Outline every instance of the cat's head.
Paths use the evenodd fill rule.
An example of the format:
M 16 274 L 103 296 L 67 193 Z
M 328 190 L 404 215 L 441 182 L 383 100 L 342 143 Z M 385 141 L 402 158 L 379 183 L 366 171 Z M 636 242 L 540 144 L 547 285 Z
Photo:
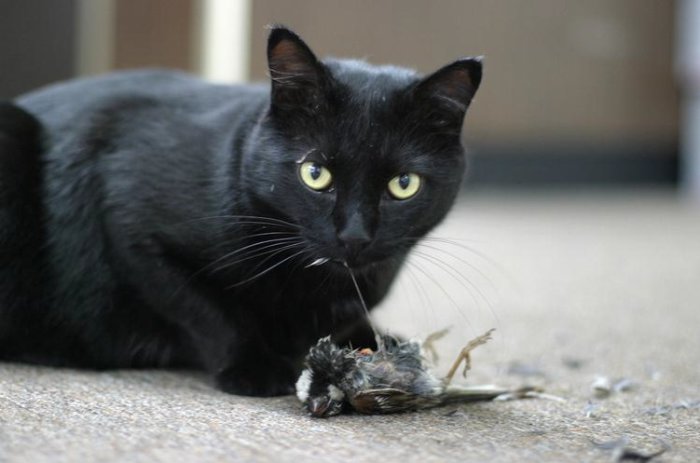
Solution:
M 458 192 L 464 171 L 464 153 L 460 138 L 463 119 L 481 80 L 482 66 L 479 58 L 460 59 L 425 77 L 406 69 L 388 66 L 378 67 L 359 61 L 337 60 L 318 60 L 308 46 L 294 33 L 284 27 L 275 27 L 270 33 L 267 51 L 271 81 L 271 102 L 244 162 L 245 177 L 253 198 L 270 215 L 298 224 L 306 252 L 299 255 L 309 262 L 329 260 L 348 263 L 357 268 L 402 254 L 416 241 L 443 219 Z

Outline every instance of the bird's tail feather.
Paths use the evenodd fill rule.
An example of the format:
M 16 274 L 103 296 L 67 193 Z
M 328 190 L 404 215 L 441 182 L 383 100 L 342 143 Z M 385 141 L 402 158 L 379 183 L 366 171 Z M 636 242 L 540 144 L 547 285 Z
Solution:
M 448 385 L 440 397 L 441 399 L 441 405 L 456 403 L 460 403 L 482 401 L 489 401 L 499 397 L 511 399 L 524 398 L 528 397 L 528 393 L 538 391 L 538 389 L 533 387 L 524 387 L 516 389 L 492 385 L 465 386 L 453 385 Z

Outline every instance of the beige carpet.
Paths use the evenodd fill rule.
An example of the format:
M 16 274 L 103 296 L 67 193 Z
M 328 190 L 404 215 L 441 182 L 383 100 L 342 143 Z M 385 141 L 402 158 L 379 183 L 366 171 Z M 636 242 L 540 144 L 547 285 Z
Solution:
M 321 421 L 304 416 L 294 398 L 255 399 L 223 395 L 212 388 L 205 376 L 189 373 L 148 371 L 97 373 L 0 364 L 0 462 L 337 461 L 614 461 L 626 455 L 622 447 L 642 453 L 668 448 L 656 461 L 700 461 L 700 209 L 677 203 L 670 193 L 636 192 L 576 196 L 554 193 L 467 196 L 435 236 L 455 240 L 456 246 L 437 240 L 426 242 L 388 300 L 375 317 L 382 326 L 417 338 L 449 325 L 452 333 L 438 344 L 442 370 L 463 342 L 493 326 L 497 329 L 493 341 L 475 352 L 469 383 L 538 384 L 566 401 L 540 399 L 467 405 L 398 416 L 369 417 L 345 416 Z M 606 398 L 597 398 L 590 386 L 601 375 L 619 387 Z

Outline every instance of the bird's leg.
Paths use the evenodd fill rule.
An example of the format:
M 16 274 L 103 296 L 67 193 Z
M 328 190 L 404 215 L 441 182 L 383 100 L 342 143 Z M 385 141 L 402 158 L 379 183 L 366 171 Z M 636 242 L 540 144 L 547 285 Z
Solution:
M 449 331 L 451 327 L 448 327 L 441 330 L 429 334 L 421 344 L 421 348 L 424 353 L 430 355 L 431 360 L 432 364 L 437 364 L 439 357 L 436 349 L 435 348 L 435 342 L 444 337 Z
M 487 342 L 491 339 L 491 335 L 494 330 L 493 328 L 484 334 L 468 342 L 468 344 L 461 350 L 452 366 L 446 375 L 443 380 L 445 386 L 449 385 L 460 364 L 464 362 L 463 376 L 466 376 L 467 372 L 471 367 L 471 360 L 470 353 L 477 347 Z

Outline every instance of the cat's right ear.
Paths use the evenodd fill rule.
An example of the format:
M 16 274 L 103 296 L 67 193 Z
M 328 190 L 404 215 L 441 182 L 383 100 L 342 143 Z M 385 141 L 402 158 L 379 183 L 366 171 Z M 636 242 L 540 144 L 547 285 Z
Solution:
M 278 110 L 301 109 L 315 111 L 321 103 L 326 76 L 325 69 L 307 45 L 293 31 L 281 26 L 273 26 L 269 35 L 267 51 L 269 72 L 272 83 L 271 103 L 273 108 Z

